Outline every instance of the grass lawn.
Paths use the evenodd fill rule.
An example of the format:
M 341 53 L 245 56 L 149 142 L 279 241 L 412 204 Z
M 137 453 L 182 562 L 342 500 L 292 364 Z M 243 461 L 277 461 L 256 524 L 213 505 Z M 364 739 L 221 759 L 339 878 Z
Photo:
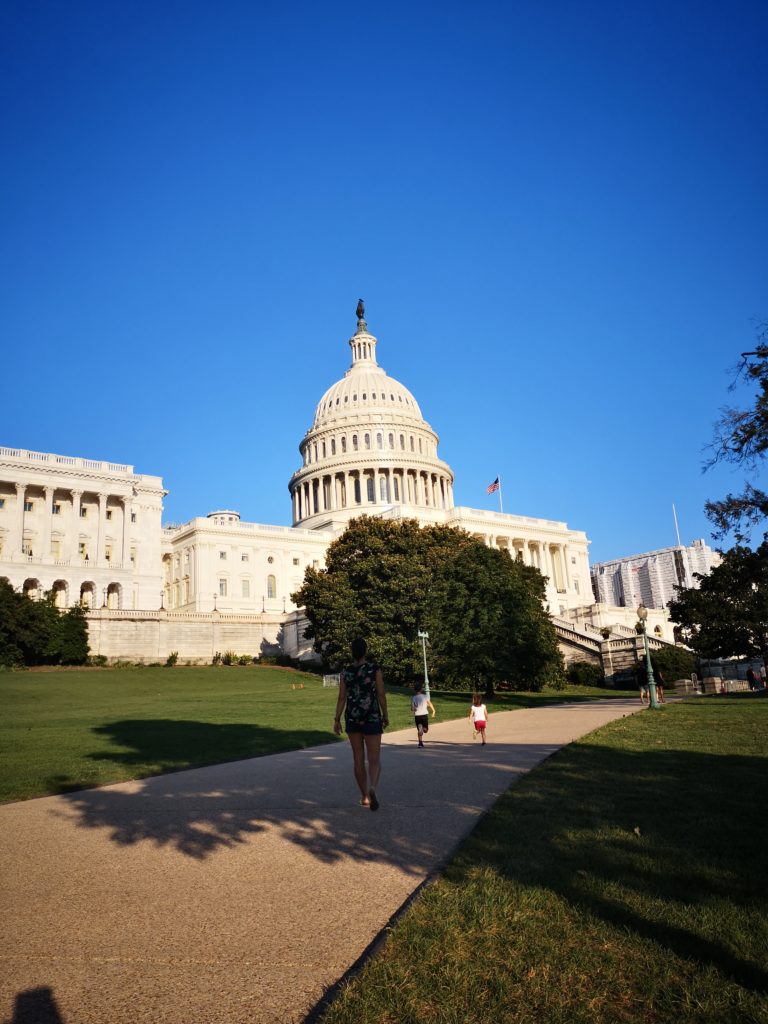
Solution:
M 338 740 L 331 731 L 337 690 L 324 688 L 318 676 L 286 669 L 262 667 L 171 668 L 60 670 L 1 673 L 0 680 L 3 714 L 0 724 L 0 801 L 19 800 L 214 763 L 274 753 Z M 575 688 L 569 691 L 534 694 L 502 694 L 490 705 L 497 710 L 610 695 L 610 691 Z M 412 726 L 409 692 L 388 687 L 388 701 L 392 730 Z M 433 694 L 439 720 L 466 715 L 470 701 L 468 693 Z
M 562 750 L 503 796 L 444 871 L 397 923 L 382 949 L 340 994 L 323 1019 L 324 1024 L 641 1024 L 649 1022 L 720 1024 L 768 1022 L 768 807 L 768 700 L 748 696 L 698 699 L 619 720 Z

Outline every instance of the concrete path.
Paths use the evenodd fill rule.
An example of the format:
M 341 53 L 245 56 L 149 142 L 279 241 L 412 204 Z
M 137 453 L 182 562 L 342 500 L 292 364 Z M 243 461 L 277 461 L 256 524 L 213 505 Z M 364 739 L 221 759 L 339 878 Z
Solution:
M 426 750 L 417 749 L 414 730 L 385 736 L 380 811 L 373 813 L 359 806 L 348 743 L 325 746 L 0 807 L 0 1021 L 15 1024 L 290 1024 L 301 1021 L 355 962 L 416 888 L 440 867 L 505 789 L 563 745 L 639 708 L 638 701 L 608 700 L 494 714 L 490 721 L 488 747 L 473 743 L 467 720 L 433 725 Z

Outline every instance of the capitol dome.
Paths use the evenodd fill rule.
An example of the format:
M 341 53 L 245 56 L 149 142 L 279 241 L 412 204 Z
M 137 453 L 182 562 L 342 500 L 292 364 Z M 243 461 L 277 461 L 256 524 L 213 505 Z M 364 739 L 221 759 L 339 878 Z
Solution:
M 353 363 L 344 376 L 324 393 L 316 408 L 312 425 L 299 446 L 303 464 L 288 483 L 293 502 L 293 525 L 316 529 L 341 529 L 350 518 L 363 514 L 381 514 L 396 507 L 406 516 L 410 505 L 422 516 L 426 509 L 442 510 L 453 507 L 453 472 L 437 455 L 438 436 L 423 417 L 416 399 L 404 385 L 388 375 L 376 360 L 377 339 L 368 332 L 362 299 L 357 309 L 358 321 L 356 333 L 349 340 Z

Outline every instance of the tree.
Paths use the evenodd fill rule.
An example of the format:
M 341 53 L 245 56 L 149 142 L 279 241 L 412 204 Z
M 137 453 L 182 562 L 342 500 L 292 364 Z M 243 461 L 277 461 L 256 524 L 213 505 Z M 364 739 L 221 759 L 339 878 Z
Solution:
M 347 659 L 354 636 L 363 636 L 391 682 L 406 683 L 421 675 L 422 665 L 418 632 L 426 627 L 430 635 L 434 679 L 448 685 L 476 685 L 479 678 L 508 679 L 521 688 L 538 688 L 562 669 L 553 627 L 543 607 L 544 581 L 537 569 L 512 561 L 507 553 L 490 548 L 462 531 L 443 526 L 420 527 L 416 520 L 392 521 L 363 517 L 351 521 L 345 533 L 328 547 L 325 570 L 307 569 L 303 586 L 291 598 L 304 607 L 309 624 L 305 634 L 328 665 L 338 665 Z
M 427 621 L 426 601 L 434 565 L 440 561 L 441 553 L 469 542 L 468 535 L 448 527 L 438 526 L 421 528 L 416 520 L 391 521 L 363 516 L 351 521 L 343 534 L 328 547 L 325 570 L 307 568 L 303 585 L 291 598 L 304 609 L 310 625 L 304 633 L 329 666 L 337 666 L 348 659 L 352 640 L 357 636 L 365 636 L 373 655 L 386 669 L 388 678 L 394 682 L 408 682 L 419 672 L 420 652 L 417 634 Z
M 508 551 L 489 548 L 479 541 L 470 538 L 468 543 L 447 555 L 435 569 L 429 596 L 427 617 L 433 653 L 435 678 L 449 686 L 483 689 L 488 681 L 506 680 L 516 689 L 539 690 L 548 682 L 558 682 L 562 677 L 563 665 L 554 628 L 544 608 L 545 581 L 538 570 L 510 557 Z
M 764 460 L 768 451 L 768 323 L 761 323 L 757 329 L 758 344 L 754 352 L 743 353 L 731 391 L 743 377 L 757 387 L 753 407 L 746 409 L 725 408 L 716 426 L 708 468 L 723 461 L 752 471 Z M 768 517 L 768 493 L 747 480 L 741 493 L 728 495 L 722 500 L 705 502 L 705 512 L 715 526 L 714 537 L 721 538 L 732 530 L 738 543 L 748 541 L 753 528 Z
M 707 658 L 739 656 L 753 657 L 759 654 L 768 665 L 768 557 L 768 539 L 755 550 L 739 545 L 724 553 L 722 562 L 707 575 L 695 574 L 699 584 L 698 588 L 679 588 L 677 599 L 669 604 L 670 618 L 681 626 L 687 643 L 700 655 Z
M 697 662 L 695 656 L 689 651 L 682 647 L 676 646 L 667 646 L 650 652 L 653 669 L 658 672 L 662 672 L 666 681 L 671 682 L 680 679 L 689 679 L 692 673 L 696 671 Z
M 49 593 L 40 601 L 33 600 L 27 595 L 16 592 L 7 579 L 0 580 L 0 665 L 8 666 L 50 664 L 83 664 L 88 656 L 87 623 L 84 610 L 75 607 L 62 614 L 55 606 L 53 594 Z

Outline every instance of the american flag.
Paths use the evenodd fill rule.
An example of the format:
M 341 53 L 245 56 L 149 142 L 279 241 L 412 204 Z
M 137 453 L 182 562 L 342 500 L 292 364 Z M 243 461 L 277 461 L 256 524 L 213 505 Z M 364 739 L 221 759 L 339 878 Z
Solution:
M 497 477 L 492 484 L 487 487 L 487 494 L 491 494 L 499 490 L 499 478 Z

